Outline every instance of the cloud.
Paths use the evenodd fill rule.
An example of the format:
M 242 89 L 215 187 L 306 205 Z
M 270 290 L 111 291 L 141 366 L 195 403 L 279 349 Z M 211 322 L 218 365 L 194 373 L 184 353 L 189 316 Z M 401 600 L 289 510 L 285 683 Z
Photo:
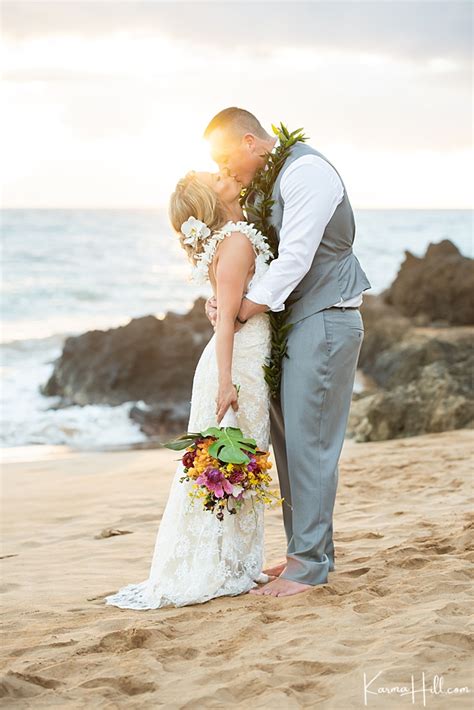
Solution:
M 265 125 L 283 119 L 290 127 L 304 125 L 313 144 L 334 160 L 350 183 L 356 203 L 364 205 L 457 206 L 469 203 L 471 130 L 470 5 L 466 2 L 346 2 L 200 3 L 120 2 L 116 0 L 4 1 L 1 7 L 3 19 L 3 88 L 6 98 L 3 159 L 7 169 L 7 204 L 152 204 L 166 199 L 176 178 L 191 167 L 206 167 L 207 150 L 201 132 L 211 116 L 226 105 L 243 105 L 256 113 Z
M 197 44 L 205 44 L 221 48 L 241 46 L 263 55 L 277 46 L 372 52 L 415 58 L 449 58 L 469 62 L 471 47 L 472 4 L 467 0 L 382 0 L 294 2 L 155 2 L 104 0 L 64 0 L 60 2 L 23 0 L 5 0 L 2 4 L 2 28 L 5 36 L 20 39 L 58 34 L 77 34 L 85 36 L 109 35 L 118 31 L 164 34 Z

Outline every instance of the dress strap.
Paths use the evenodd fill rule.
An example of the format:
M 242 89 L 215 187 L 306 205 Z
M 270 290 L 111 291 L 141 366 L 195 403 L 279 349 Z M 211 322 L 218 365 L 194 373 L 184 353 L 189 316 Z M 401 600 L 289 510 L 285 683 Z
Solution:
M 225 225 L 204 240 L 203 251 L 195 256 L 197 261 L 191 272 L 191 277 L 194 283 L 203 284 L 209 280 L 209 267 L 213 260 L 218 245 L 220 241 L 234 232 L 240 232 L 248 237 L 251 242 L 258 257 L 265 262 L 270 261 L 272 254 L 265 236 L 251 224 L 244 221 L 228 221 Z

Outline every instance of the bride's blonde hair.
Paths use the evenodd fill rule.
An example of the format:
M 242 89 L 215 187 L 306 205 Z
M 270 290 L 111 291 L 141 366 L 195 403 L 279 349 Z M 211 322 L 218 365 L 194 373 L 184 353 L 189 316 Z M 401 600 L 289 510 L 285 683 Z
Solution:
M 203 251 L 203 243 L 200 239 L 195 246 L 184 243 L 185 236 L 181 231 L 181 226 L 192 216 L 206 224 L 212 233 L 218 230 L 229 220 L 224 206 L 214 190 L 199 180 L 195 172 L 191 171 L 177 183 L 175 190 L 171 196 L 169 204 L 169 217 L 173 228 L 179 236 L 180 243 L 192 263 L 196 263 L 195 255 Z

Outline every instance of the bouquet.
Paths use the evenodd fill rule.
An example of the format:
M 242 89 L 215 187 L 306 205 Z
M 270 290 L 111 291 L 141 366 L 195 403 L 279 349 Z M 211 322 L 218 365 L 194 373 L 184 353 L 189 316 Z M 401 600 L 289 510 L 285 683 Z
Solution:
M 215 514 L 218 520 L 224 520 L 224 510 L 229 514 L 236 514 L 246 499 L 257 499 L 265 504 L 280 503 L 284 500 L 268 489 L 272 477 L 267 472 L 273 467 L 269 459 L 269 451 L 258 450 L 255 439 L 245 437 L 239 427 L 233 410 L 230 406 L 221 421 L 221 427 L 211 427 L 199 433 L 185 433 L 173 441 L 165 443 L 165 447 L 175 450 L 187 449 L 181 459 L 185 475 L 179 480 L 194 482 L 189 494 L 193 501 L 200 498 L 204 509 Z

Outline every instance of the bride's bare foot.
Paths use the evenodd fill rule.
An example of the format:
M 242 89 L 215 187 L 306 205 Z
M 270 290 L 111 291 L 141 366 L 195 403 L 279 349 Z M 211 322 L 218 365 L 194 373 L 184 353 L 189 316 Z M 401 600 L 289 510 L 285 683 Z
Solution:
M 293 595 L 307 591 L 311 589 L 312 585 L 305 584 L 290 580 L 283 577 L 278 577 L 272 581 L 256 589 L 251 589 L 249 593 L 255 595 L 261 595 L 279 597 Z
M 285 561 L 273 567 L 269 568 L 263 570 L 263 572 L 269 576 L 273 577 L 277 577 L 282 573 L 285 568 L 287 563 Z

